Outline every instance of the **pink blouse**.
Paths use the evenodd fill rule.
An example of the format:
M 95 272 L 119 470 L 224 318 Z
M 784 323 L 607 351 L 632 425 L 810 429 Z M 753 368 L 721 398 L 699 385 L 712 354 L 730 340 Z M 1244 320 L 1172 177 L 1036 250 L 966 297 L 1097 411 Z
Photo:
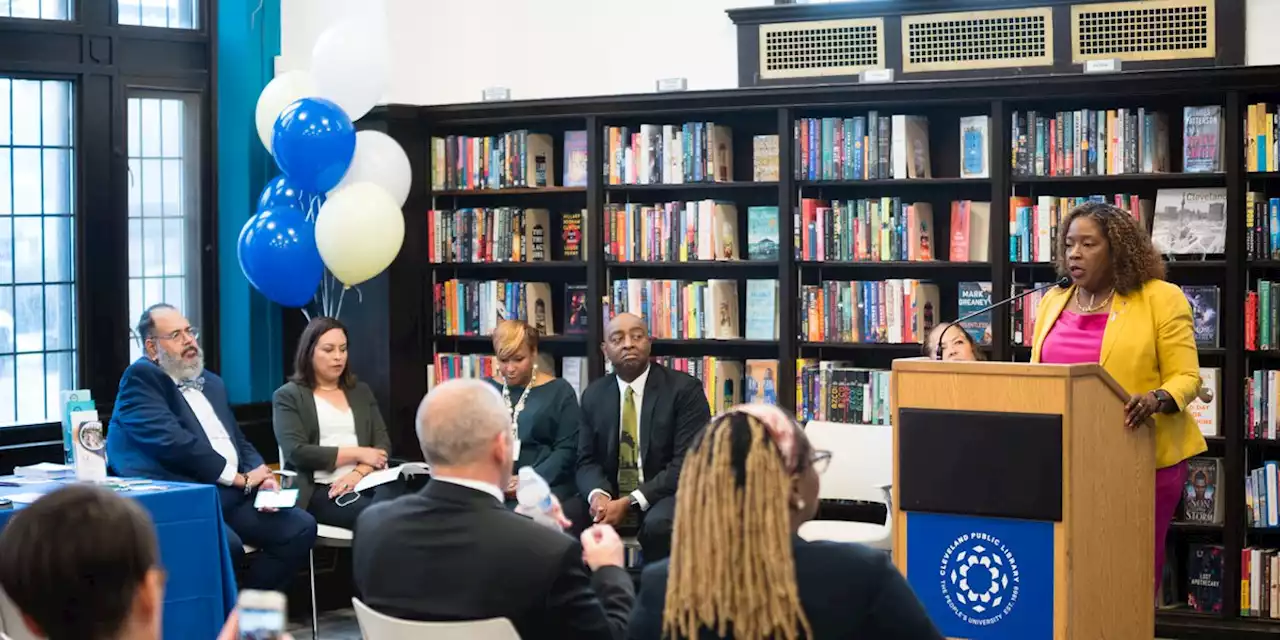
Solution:
M 1109 314 L 1078 314 L 1064 309 L 1046 336 L 1041 347 L 1040 362 L 1048 364 L 1079 364 L 1099 362 L 1102 342 Z

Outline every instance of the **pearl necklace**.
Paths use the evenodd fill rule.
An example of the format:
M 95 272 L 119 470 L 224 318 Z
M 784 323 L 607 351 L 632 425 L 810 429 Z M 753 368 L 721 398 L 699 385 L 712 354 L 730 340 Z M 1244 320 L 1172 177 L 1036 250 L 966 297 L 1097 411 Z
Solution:
M 515 405 L 511 410 L 511 426 L 513 438 L 518 441 L 518 418 L 524 409 L 526 401 L 537 375 L 537 365 L 534 364 L 529 382 Z M 511 399 L 507 381 L 505 376 L 503 376 L 502 394 L 505 406 L 511 407 Z
M 1085 305 L 1081 297 L 1081 289 L 1077 287 L 1076 292 L 1076 301 L 1081 310 L 1087 313 L 1093 313 L 1101 309 L 1106 306 L 1114 295 L 1114 288 L 1100 303 L 1094 304 L 1096 296 L 1090 293 L 1090 305 Z

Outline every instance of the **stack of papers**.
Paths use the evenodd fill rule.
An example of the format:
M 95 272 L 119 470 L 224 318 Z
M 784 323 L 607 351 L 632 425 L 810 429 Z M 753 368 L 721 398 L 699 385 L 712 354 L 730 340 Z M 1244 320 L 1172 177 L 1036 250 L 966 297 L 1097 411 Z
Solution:
M 60 477 L 61 475 L 74 472 L 73 467 L 64 464 L 46 463 L 41 463 L 34 465 L 14 467 L 14 476 L 36 478 L 51 478 Z

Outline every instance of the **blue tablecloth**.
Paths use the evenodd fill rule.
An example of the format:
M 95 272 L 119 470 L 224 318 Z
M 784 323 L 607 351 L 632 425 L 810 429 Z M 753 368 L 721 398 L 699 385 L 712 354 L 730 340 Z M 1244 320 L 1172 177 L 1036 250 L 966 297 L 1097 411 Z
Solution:
M 164 491 L 123 491 L 120 495 L 138 500 L 149 512 L 156 526 L 162 564 L 167 576 L 163 617 L 164 638 L 171 640 L 214 640 L 236 603 L 237 594 L 234 573 L 223 525 L 219 496 L 213 486 L 155 482 L 154 485 L 166 487 Z M 14 487 L 0 486 L 0 496 L 28 493 L 47 493 L 61 485 L 55 482 Z M 4 526 L 21 505 L 0 512 L 0 529 Z

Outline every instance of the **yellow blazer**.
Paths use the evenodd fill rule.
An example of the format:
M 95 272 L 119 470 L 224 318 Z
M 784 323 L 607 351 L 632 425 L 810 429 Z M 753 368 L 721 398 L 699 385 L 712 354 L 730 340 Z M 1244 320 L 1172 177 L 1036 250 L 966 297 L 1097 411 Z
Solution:
M 1171 395 L 1180 410 L 1177 414 L 1155 414 L 1155 455 L 1157 468 L 1168 467 L 1207 450 L 1207 445 L 1194 419 L 1184 408 L 1197 396 L 1200 388 L 1199 363 L 1190 305 L 1179 286 L 1160 280 L 1149 280 L 1139 291 L 1124 295 L 1116 294 L 1102 341 L 1099 364 L 1130 394 L 1162 389 Z M 1045 338 L 1075 291 L 1074 285 L 1067 290 L 1054 288 L 1042 298 L 1037 310 L 1031 362 L 1041 362 L 1041 349 Z

